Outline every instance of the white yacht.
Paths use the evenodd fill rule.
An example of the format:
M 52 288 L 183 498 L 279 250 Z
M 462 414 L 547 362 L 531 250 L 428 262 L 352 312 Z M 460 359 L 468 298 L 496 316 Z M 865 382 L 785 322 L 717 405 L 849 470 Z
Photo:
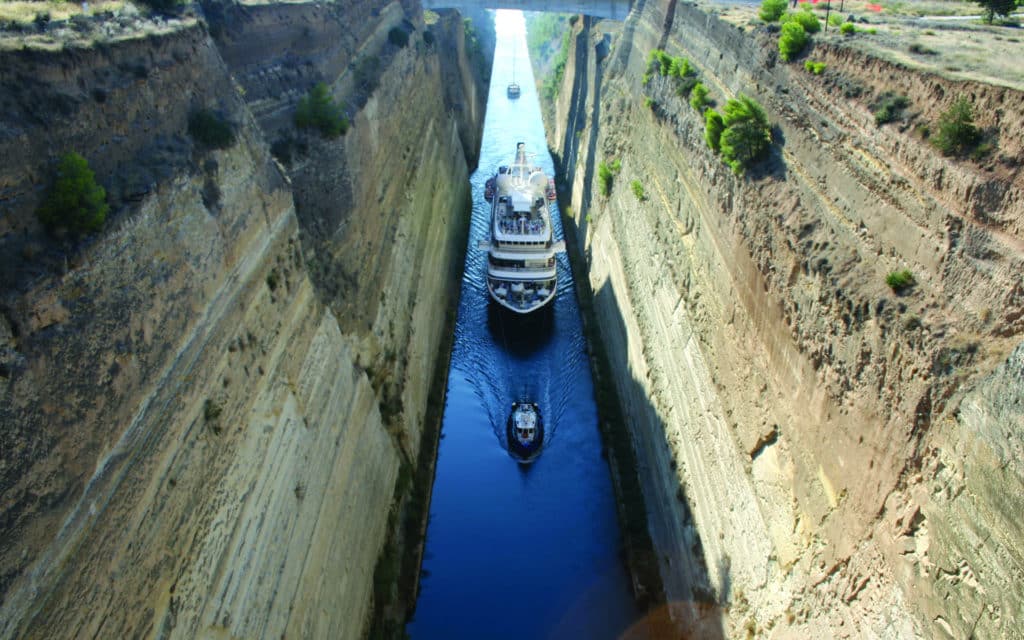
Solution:
M 510 166 L 501 166 L 495 176 L 488 180 L 485 189 L 485 196 L 492 204 L 490 242 L 480 245 L 488 249 L 487 284 L 490 295 L 499 304 L 515 313 L 525 314 L 540 308 L 552 300 L 556 289 L 556 253 L 564 250 L 564 242 L 554 242 L 548 202 L 555 200 L 554 184 L 538 166 L 532 166 L 528 161 L 524 142 L 517 143 L 515 161 Z

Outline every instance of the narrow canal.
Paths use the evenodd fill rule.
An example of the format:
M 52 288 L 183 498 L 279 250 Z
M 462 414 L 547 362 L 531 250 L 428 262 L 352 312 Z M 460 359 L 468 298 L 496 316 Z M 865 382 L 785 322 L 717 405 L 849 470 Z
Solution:
M 536 163 L 554 175 L 526 47 L 524 19 L 520 12 L 498 11 L 497 42 L 479 168 L 472 178 L 474 205 L 453 350 L 417 608 L 406 629 L 413 640 L 437 638 L 618 638 L 637 617 L 620 551 L 620 539 L 609 472 L 602 454 L 591 378 L 569 264 L 565 254 L 559 256 L 557 299 L 537 317 L 513 318 L 497 313 L 488 300 L 485 282 L 485 252 L 476 246 L 488 237 L 489 206 L 483 198 L 484 183 L 500 164 L 510 164 L 517 142 L 524 140 Z M 505 450 L 504 427 L 511 401 L 525 394 L 538 401 L 547 426 L 544 453 L 529 466 L 519 465 Z M 523 92 L 517 101 L 505 97 L 513 73 Z M 560 216 L 552 206 L 555 236 L 563 238 Z

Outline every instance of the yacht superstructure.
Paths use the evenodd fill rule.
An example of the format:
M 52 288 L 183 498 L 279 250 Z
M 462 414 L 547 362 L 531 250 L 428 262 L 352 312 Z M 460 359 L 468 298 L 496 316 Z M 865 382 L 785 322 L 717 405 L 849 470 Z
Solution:
M 514 163 L 499 167 L 497 174 L 486 183 L 485 195 L 492 205 L 492 210 L 488 248 L 487 284 L 490 295 L 498 304 L 517 313 L 525 314 L 540 308 L 554 298 L 556 287 L 556 253 L 564 249 L 564 243 L 554 242 L 548 203 L 555 198 L 554 186 L 540 167 L 529 165 L 524 142 L 517 143 Z

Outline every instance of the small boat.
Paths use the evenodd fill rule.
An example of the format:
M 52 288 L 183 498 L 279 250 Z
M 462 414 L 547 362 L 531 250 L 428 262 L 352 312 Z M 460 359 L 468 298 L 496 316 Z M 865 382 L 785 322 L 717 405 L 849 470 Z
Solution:
M 524 463 L 533 461 L 539 454 L 543 445 L 544 431 L 542 418 L 537 404 L 532 402 L 521 401 L 512 403 L 510 415 L 507 422 L 507 429 L 508 451 L 518 460 Z
M 554 179 L 549 177 L 546 192 L 546 196 L 549 201 L 554 201 L 557 197 Z
M 492 177 L 487 180 L 485 184 L 484 195 L 486 201 L 491 202 L 493 198 L 495 189 L 495 179 L 496 178 Z

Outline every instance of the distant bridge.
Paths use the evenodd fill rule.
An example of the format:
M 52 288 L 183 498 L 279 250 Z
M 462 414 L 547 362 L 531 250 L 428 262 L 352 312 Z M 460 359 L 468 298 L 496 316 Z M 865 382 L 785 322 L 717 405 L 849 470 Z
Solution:
M 581 14 L 616 20 L 625 20 L 631 7 L 632 0 L 422 0 L 423 7 L 427 9 L 518 9 L 524 11 L 537 11 L 558 13 Z

